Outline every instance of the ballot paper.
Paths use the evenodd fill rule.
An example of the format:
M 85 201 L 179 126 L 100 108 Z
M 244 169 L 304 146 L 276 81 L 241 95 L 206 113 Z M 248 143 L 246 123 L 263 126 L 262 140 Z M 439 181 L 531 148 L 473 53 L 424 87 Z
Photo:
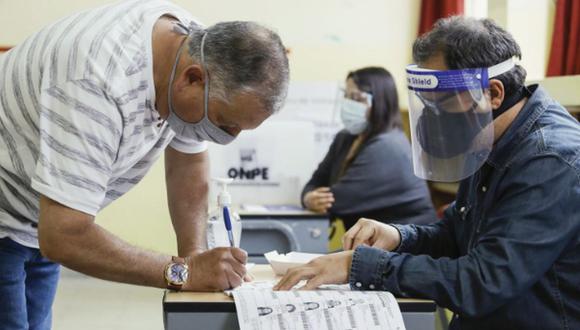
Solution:
M 361 329 L 384 329 L 401 330 L 405 329 L 401 313 L 396 300 L 390 292 L 370 291 L 326 290 L 304 291 L 273 291 L 269 289 L 245 289 L 241 288 L 232 291 L 235 302 L 239 325 L 241 330 L 324 330 Z
M 228 296 L 233 297 L 233 293 L 234 291 L 246 289 L 251 290 L 272 290 L 277 283 L 277 281 L 255 281 L 241 283 L 241 285 L 233 289 L 224 291 Z M 350 284 L 331 284 L 329 285 L 321 285 L 317 290 L 335 290 L 350 291 Z M 298 289 L 306 284 L 306 281 L 301 281 L 292 288 L 294 289 Z
M 265 253 L 264 255 L 267 260 L 274 271 L 276 275 L 284 276 L 289 268 L 301 266 L 306 264 L 315 258 L 323 256 L 323 254 L 319 254 L 296 252 L 290 252 L 286 254 L 279 254 L 276 250 Z

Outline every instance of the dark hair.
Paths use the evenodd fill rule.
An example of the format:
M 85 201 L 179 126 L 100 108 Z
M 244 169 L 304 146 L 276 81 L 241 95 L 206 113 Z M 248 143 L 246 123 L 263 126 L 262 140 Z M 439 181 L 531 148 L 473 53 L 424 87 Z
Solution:
M 488 67 L 502 62 L 514 56 L 521 59 L 521 49 L 511 34 L 500 27 L 493 21 L 489 19 L 478 19 L 459 16 L 453 16 L 448 18 L 440 19 L 436 22 L 432 30 L 416 39 L 413 46 L 413 58 L 415 63 L 419 64 L 438 54 L 442 54 L 449 69 L 458 69 Z M 502 81 L 507 96 L 511 95 L 525 83 L 526 72 L 523 67 L 517 65 L 509 71 L 493 78 Z
M 227 101 L 231 95 L 239 92 L 254 93 L 260 97 L 267 111 L 274 112 L 280 109 L 286 97 L 289 80 L 289 66 L 285 48 L 278 34 L 271 30 L 254 22 L 234 21 L 219 23 L 204 29 L 200 26 L 194 26 L 190 34 L 189 47 L 189 53 L 196 60 L 200 60 L 202 38 L 206 34 L 204 49 L 206 63 L 210 76 L 211 92 L 216 92 L 217 96 Z
M 401 116 L 399 108 L 397 89 L 395 82 L 390 72 L 381 67 L 366 67 L 348 73 L 347 79 L 351 78 L 357 86 L 359 90 L 372 94 L 372 103 L 369 121 L 369 127 L 367 130 L 367 139 L 389 130 L 402 127 Z

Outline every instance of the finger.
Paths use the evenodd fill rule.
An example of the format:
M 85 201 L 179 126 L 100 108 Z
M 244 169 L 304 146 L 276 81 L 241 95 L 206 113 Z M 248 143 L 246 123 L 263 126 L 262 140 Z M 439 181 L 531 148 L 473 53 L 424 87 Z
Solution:
M 286 290 L 288 289 L 284 289 L 282 288 L 286 288 L 287 282 L 288 284 L 291 280 L 290 279 L 296 271 L 297 272 L 299 271 L 297 270 L 304 267 L 295 267 L 297 268 L 289 269 L 286 273 L 278 282 L 273 288 L 273 290 Z
M 316 206 L 318 207 L 322 207 L 328 205 L 328 204 L 333 205 L 331 204 L 335 201 L 334 200 L 328 199 L 321 199 L 316 202 Z
M 244 279 L 243 277 L 244 282 L 251 282 L 255 279 L 254 278 L 251 274 L 247 273 L 244 277 Z
M 275 286 L 276 290 L 290 290 L 298 283 L 302 280 L 312 278 L 315 274 L 312 268 L 308 267 L 298 267 L 290 270 L 284 278 Z
M 236 260 L 233 260 L 230 264 L 231 269 L 242 278 L 246 276 L 247 272 L 245 265 L 240 263 Z
M 230 270 L 226 270 L 226 274 L 229 284 L 229 288 L 235 288 L 241 285 L 243 281 L 243 276 L 238 275 L 236 272 L 231 269 Z
M 353 244 L 353 248 L 355 248 L 361 244 L 370 242 L 374 234 L 374 226 L 365 225 L 367 226 L 362 226 L 361 230 L 358 232 L 354 239 Z
M 328 205 L 331 205 L 335 202 L 329 201 L 325 201 L 327 202 L 320 202 L 315 205 L 316 208 L 320 209 L 324 208 Z
M 210 285 L 211 290 L 218 291 L 222 291 L 231 288 L 231 283 L 230 285 L 229 280 L 226 273 L 225 272 L 222 274 L 218 274 L 220 275 L 215 276 L 215 282 L 213 282 L 213 285 Z
M 317 192 L 313 194 L 312 198 L 315 200 L 323 198 L 334 198 L 334 195 L 330 192 Z
M 329 196 L 325 197 L 317 198 L 316 203 L 321 204 L 330 202 L 334 202 L 335 200 L 332 196 Z
M 246 264 L 248 256 L 247 252 L 245 250 L 238 248 L 230 248 L 230 251 L 233 257 L 238 261 L 243 264 Z
M 360 219 L 355 225 L 344 234 L 343 239 L 343 248 L 344 250 L 348 250 L 352 249 L 354 240 L 357 234 L 360 230 L 362 226 Z
M 308 280 L 306 284 L 300 288 L 298 289 L 301 290 L 313 290 L 319 287 L 324 284 L 324 277 L 321 275 L 317 275 L 319 276 L 315 276 L 309 280 Z

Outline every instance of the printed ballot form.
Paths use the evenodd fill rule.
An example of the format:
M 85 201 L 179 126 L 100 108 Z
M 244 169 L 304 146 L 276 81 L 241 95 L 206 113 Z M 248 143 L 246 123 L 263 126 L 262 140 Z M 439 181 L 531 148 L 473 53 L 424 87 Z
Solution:
M 246 282 L 234 289 L 225 292 L 234 298 L 240 330 L 327 330 L 362 329 L 405 330 L 402 315 L 395 297 L 390 292 L 370 291 L 351 291 L 349 284 L 337 285 L 324 285 L 313 291 L 306 291 L 296 290 L 304 285 L 306 281 L 301 281 L 290 291 L 275 291 L 271 290 L 278 280 L 272 280 Z M 264 254 L 275 274 L 281 276 L 285 274 L 289 268 L 303 265 L 321 255 L 315 254 L 292 252 L 285 254 L 279 254 L 276 250 Z
M 401 330 L 405 329 L 401 313 L 397 301 L 391 293 L 375 291 L 357 291 L 329 289 L 310 291 L 273 291 L 265 286 L 261 288 L 253 287 L 240 288 L 232 291 L 235 302 L 240 330 L 324 330 L 359 329 L 386 329 Z

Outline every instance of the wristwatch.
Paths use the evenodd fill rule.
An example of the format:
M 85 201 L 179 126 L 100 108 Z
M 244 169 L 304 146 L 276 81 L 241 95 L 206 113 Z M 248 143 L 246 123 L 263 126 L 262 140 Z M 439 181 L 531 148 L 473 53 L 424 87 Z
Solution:
M 164 275 L 168 289 L 178 291 L 180 291 L 187 280 L 189 275 L 189 271 L 188 266 L 184 258 L 173 256 L 171 261 L 165 268 Z

